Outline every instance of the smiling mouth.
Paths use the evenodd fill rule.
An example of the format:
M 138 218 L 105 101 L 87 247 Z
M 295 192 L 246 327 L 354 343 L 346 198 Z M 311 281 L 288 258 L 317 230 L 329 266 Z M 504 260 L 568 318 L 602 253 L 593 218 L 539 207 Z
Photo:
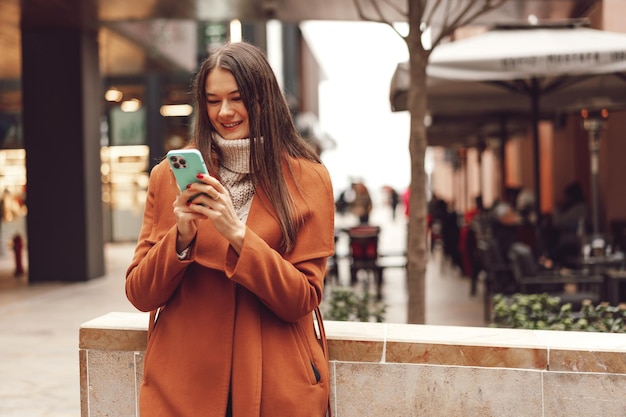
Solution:
M 230 129 L 238 126 L 242 123 L 240 120 L 239 122 L 229 123 L 222 123 L 222 127 L 223 125 L 225 128 Z

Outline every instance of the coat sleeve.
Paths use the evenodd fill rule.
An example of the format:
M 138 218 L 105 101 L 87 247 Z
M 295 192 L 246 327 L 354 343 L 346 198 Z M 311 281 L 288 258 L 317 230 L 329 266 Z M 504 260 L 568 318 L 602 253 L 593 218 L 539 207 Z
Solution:
M 248 228 L 243 247 L 238 257 L 231 248 L 227 257 L 225 271 L 228 277 L 257 295 L 262 302 L 279 317 L 285 321 L 294 322 L 308 314 L 318 306 L 321 301 L 327 260 L 334 250 L 334 198 L 328 173 L 323 165 L 306 162 L 300 164 L 300 169 L 294 173 L 296 185 L 292 194 L 305 220 L 299 230 L 293 250 L 283 255 L 273 248 L 254 231 Z
M 169 182 L 166 176 L 169 172 L 167 165 L 162 163 L 154 168 L 151 172 L 142 226 L 133 258 L 131 264 L 127 270 L 125 287 L 127 297 L 134 306 L 141 311 L 151 311 L 163 306 L 167 302 L 178 286 L 190 261 L 179 261 L 176 252 L 176 243 L 177 231 L 173 210 L 159 207 L 159 205 L 174 201 L 176 189 L 167 186 Z

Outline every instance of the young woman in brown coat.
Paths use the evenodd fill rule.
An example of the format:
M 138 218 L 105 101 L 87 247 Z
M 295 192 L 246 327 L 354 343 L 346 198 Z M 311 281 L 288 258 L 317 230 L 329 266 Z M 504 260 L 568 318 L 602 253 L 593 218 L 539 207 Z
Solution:
M 286 102 L 263 52 L 248 43 L 231 43 L 214 51 L 199 69 L 194 86 L 197 114 L 190 147 L 200 149 L 210 173 L 180 192 L 166 160 L 151 171 L 143 223 L 135 254 L 127 273 L 126 292 L 129 299 L 140 311 L 150 311 L 149 335 L 140 394 L 141 417 L 255 417 L 322 417 L 326 413 L 329 395 L 329 368 L 323 335 L 320 341 L 313 324 L 313 313 L 321 302 L 326 261 L 334 249 L 334 204 L 329 174 L 315 153 L 297 134 Z

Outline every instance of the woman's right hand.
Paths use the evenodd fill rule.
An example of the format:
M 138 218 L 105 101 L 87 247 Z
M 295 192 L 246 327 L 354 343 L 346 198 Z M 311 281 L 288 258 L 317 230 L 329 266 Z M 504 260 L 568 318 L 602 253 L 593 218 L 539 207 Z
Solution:
M 173 204 L 174 214 L 176 218 L 178 231 L 176 247 L 177 252 L 180 253 L 190 245 L 194 239 L 197 233 L 199 221 L 207 218 L 206 216 L 190 208 L 190 194 L 187 189 L 186 191 L 179 194 Z

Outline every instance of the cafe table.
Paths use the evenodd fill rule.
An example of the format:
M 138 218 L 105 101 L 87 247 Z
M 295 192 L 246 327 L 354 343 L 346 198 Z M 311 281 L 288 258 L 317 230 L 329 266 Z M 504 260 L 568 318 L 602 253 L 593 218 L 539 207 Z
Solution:
M 604 271 L 605 281 L 605 297 L 609 304 L 613 306 L 617 306 L 621 301 L 626 301 L 621 295 L 621 284 L 626 282 L 626 270 L 619 268 L 608 268 Z

